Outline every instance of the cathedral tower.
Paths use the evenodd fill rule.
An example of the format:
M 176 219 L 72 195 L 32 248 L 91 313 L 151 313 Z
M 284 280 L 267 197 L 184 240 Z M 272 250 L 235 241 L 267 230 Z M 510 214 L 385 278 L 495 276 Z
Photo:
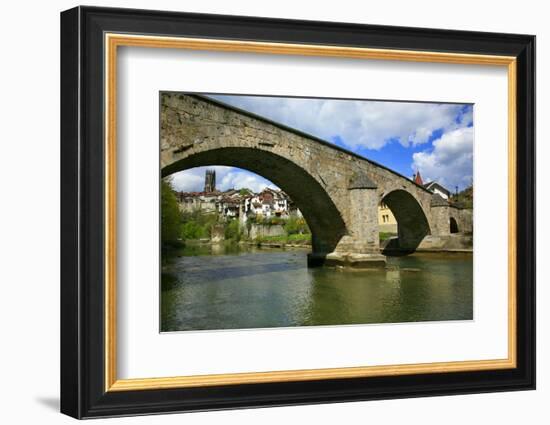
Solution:
M 216 190 L 216 174 L 215 170 L 206 170 L 205 175 L 205 179 L 204 192 L 215 192 Z

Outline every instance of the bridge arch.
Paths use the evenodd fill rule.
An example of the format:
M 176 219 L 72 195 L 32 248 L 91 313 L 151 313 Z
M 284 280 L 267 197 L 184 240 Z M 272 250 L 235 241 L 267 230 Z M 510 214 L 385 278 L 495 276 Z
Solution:
M 328 253 L 333 251 L 340 240 L 346 233 L 346 226 L 341 214 L 329 195 L 321 185 L 312 175 L 295 163 L 281 156 L 265 150 L 243 147 L 225 147 L 192 153 L 185 157 L 163 167 L 161 171 L 162 177 L 194 167 L 219 165 L 232 166 L 248 170 L 262 176 L 271 181 L 287 193 L 299 208 L 308 224 L 312 233 L 312 249 L 314 253 Z
M 450 220 L 450 232 L 451 234 L 455 233 L 459 233 L 459 228 L 457 220 L 453 217 L 451 215 Z
M 396 189 L 382 195 L 381 202 L 388 206 L 397 221 L 398 234 L 398 238 L 390 241 L 383 251 L 385 255 L 407 254 L 415 251 L 426 235 L 431 234 L 428 219 L 421 205 L 411 193 L 402 189 Z

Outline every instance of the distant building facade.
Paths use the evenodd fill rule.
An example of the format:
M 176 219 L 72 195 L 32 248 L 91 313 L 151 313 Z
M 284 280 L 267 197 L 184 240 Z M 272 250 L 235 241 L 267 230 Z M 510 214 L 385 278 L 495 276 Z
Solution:
M 450 199 L 451 193 L 451 192 L 444 187 L 438 183 L 434 181 L 424 184 L 424 187 L 432 192 L 440 195 L 443 199 L 448 200 Z
M 290 200 L 288 196 L 285 192 L 268 188 L 265 188 L 262 192 L 249 196 L 244 199 L 244 213 L 248 216 L 252 215 L 265 217 L 267 218 L 276 216 L 277 217 L 284 217 L 290 215 L 290 208 L 289 210 Z
M 387 233 L 397 233 L 397 222 L 392 212 L 388 206 L 383 202 L 381 202 L 378 207 L 378 215 L 379 231 Z
M 181 212 L 189 213 L 198 212 L 207 214 L 212 213 L 220 214 L 225 219 L 240 218 L 241 222 L 246 222 L 250 217 L 265 218 L 277 217 L 286 218 L 293 216 L 302 217 L 301 213 L 284 191 L 265 187 L 260 193 L 254 193 L 246 189 L 231 189 L 223 192 L 216 190 L 216 177 L 215 170 L 206 170 L 204 190 L 200 192 L 175 192 Z
M 218 211 L 218 202 L 219 194 L 215 192 L 208 193 L 206 192 L 177 192 L 176 195 L 181 212 L 189 212 L 214 213 Z

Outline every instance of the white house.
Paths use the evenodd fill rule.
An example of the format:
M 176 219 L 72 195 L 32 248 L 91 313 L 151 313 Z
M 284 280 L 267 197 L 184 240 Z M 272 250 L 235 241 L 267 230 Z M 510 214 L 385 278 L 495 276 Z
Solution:
M 429 190 L 435 194 L 438 194 L 447 201 L 451 197 L 451 192 L 438 183 L 434 181 L 424 184 L 424 187 Z

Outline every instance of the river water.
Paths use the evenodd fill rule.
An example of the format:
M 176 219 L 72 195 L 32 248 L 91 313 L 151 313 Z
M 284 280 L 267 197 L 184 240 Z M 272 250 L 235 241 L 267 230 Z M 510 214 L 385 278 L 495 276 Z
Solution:
M 349 271 L 331 268 L 308 268 L 306 262 L 307 250 L 297 249 L 289 250 L 233 245 L 189 245 L 163 264 L 161 300 L 161 331 L 237 329 L 300 326 L 411 322 L 418 321 L 468 320 L 473 318 L 472 254 L 415 254 L 403 257 L 388 257 L 387 268 L 375 271 Z

